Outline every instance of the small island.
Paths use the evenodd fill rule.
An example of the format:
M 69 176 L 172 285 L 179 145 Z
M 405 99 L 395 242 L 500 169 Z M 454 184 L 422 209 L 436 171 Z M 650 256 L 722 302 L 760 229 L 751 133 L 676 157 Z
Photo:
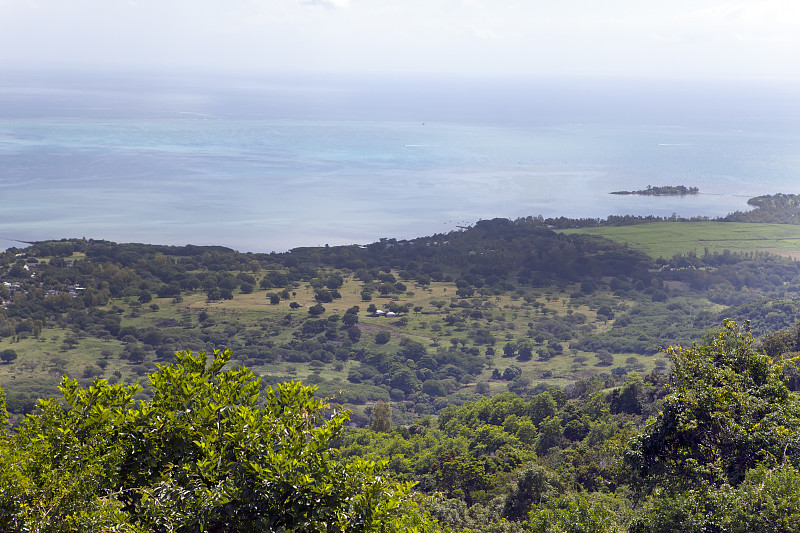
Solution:
M 686 187 L 682 185 L 674 186 L 657 186 L 655 187 L 648 185 L 646 189 L 635 191 L 614 191 L 609 194 L 626 195 L 666 196 L 674 196 L 695 195 L 699 193 L 699 189 L 696 187 Z

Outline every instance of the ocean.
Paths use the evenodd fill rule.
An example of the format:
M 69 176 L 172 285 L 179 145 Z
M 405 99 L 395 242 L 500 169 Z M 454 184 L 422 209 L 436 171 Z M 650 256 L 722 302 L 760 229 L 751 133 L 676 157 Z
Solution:
M 3 75 L 0 89 L 0 249 L 22 245 L 18 242 L 73 237 L 165 244 L 223 245 L 243 251 L 281 251 L 297 247 L 375 242 L 381 237 L 410 238 L 454 230 L 482 219 L 534 216 L 605 217 L 612 214 L 714 216 L 747 209 L 746 199 L 760 194 L 800 193 L 800 102 L 798 86 L 782 82 L 586 80 L 389 80 L 148 73 L 15 73 Z M 699 186 L 701 195 L 684 197 L 617 196 L 611 191 L 644 189 L 648 185 Z

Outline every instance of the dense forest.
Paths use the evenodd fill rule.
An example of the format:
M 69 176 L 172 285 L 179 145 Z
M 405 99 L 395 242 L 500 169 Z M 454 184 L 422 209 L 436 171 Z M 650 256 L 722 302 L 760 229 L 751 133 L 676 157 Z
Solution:
M 41 242 L 0 253 L 0 414 L 6 431 L 0 441 L 0 531 L 415 531 L 798 531 L 800 506 L 798 373 L 793 356 L 800 351 L 800 268 L 792 259 L 762 252 L 691 253 L 655 258 L 603 238 L 557 231 L 593 222 L 530 218 L 484 220 L 465 230 L 408 240 L 384 239 L 368 245 L 304 248 L 269 254 L 242 253 L 222 247 L 164 246 L 75 239 Z M 751 200 L 758 210 L 728 217 L 792 222 L 798 199 L 792 194 Z M 620 217 L 594 223 L 626 225 L 636 220 Z

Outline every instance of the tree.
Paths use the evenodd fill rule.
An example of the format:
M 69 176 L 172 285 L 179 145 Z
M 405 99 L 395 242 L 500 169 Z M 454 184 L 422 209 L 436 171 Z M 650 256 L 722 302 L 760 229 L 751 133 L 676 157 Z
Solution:
M 329 446 L 348 420 L 349 413 L 313 397 L 314 388 L 286 382 L 261 394 L 261 384 L 246 367 L 224 370 L 231 352 L 215 351 L 212 358 L 187 351 L 176 353 L 176 362 L 150 375 L 153 399 L 134 401 L 140 386 L 112 385 L 101 379 L 86 389 L 65 377 L 60 388 L 64 399 L 43 400 L 40 414 L 28 416 L 16 432 L 0 436 L 0 530 L 53 532 L 110 530 L 136 532 L 288 531 L 303 532 L 435 531 L 435 524 L 420 513 L 410 496 L 410 484 L 396 484 L 380 474 L 381 466 L 359 458 L 344 464 Z
M 505 369 L 502 375 L 502 379 L 510 381 L 516 379 L 522 375 L 522 369 L 516 365 L 511 365 Z
M 222 294 L 219 288 L 214 287 L 214 288 L 209 289 L 207 292 L 207 296 L 208 300 L 212 301 L 216 301 L 222 299 Z
M 6 349 L 0 352 L 0 357 L 6 364 L 10 364 L 13 361 L 17 359 L 18 355 L 13 349 Z
M 517 344 L 518 356 L 518 361 L 528 361 L 532 359 L 533 351 L 533 347 L 530 342 L 524 341 Z
M 131 344 L 126 347 L 126 349 L 122 352 L 121 357 L 130 361 L 131 363 L 138 364 L 142 363 L 146 357 L 146 351 L 142 347 L 137 344 Z
M 606 320 L 611 320 L 614 318 L 615 314 L 613 310 L 610 306 L 605 305 L 598 308 L 596 312 L 597 316 L 602 319 L 608 321 Z
M 381 330 L 376 334 L 375 339 L 375 343 L 381 345 L 379 344 L 384 344 L 388 343 L 391 338 L 391 334 L 387 331 L 385 330 Z
M 562 421 L 560 417 L 555 416 L 547 418 L 543 421 L 539 428 L 539 433 L 535 445 L 536 454 L 542 455 L 546 454 L 549 449 L 558 445 L 561 441 L 563 433 Z
M 508 342 L 504 345 L 503 350 L 503 357 L 512 357 L 514 356 L 516 352 L 516 347 L 510 342 Z
M 403 337 L 400 341 L 401 350 L 397 353 L 406 359 L 410 359 L 417 361 L 426 355 L 427 351 L 424 345 L 407 337 Z
M 329 289 L 334 290 L 340 289 L 343 286 L 344 280 L 342 276 L 338 274 L 333 274 L 326 279 L 325 284 Z
M 388 402 L 379 401 L 374 405 L 372 412 L 372 417 L 371 430 L 379 432 L 386 432 L 390 431 L 392 426 L 391 417 L 391 406 Z
M 598 366 L 609 366 L 613 364 L 614 360 L 614 356 L 607 350 L 601 350 L 596 353 L 596 357 L 598 360 Z
M 756 349 L 753 337 L 746 326 L 741 327 L 731 321 L 726 321 L 708 346 L 693 345 L 690 349 L 671 347 L 664 352 L 672 360 L 674 367 L 661 413 L 647 423 L 642 434 L 633 439 L 626 453 L 626 461 L 643 477 L 679 485 L 695 486 L 699 482 L 717 486 L 723 483 L 738 484 L 744 477 L 748 469 L 765 460 L 780 462 L 800 456 L 800 400 L 792 395 L 780 377 L 784 368 L 797 360 L 787 360 L 777 363 Z
M 389 384 L 394 388 L 401 390 L 407 394 L 410 394 L 422 388 L 422 384 L 416 376 L 415 372 L 405 366 L 398 366 L 398 368 L 392 372 L 388 380 Z
M 596 498 L 580 493 L 569 493 L 549 500 L 546 504 L 534 509 L 530 514 L 529 525 L 531 533 L 591 532 L 596 533 L 621 533 L 626 530 L 618 524 L 618 518 Z M 617 506 L 624 505 L 618 502 Z
M 243 294 L 250 294 L 252 293 L 254 289 L 254 285 L 251 283 L 247 282 L 243 282 L 240 286 L 240 292 Z
M 354 326 L 359 323 L 359 318 L 357 314 L 348 312 L 343 315 L 342 319 L 343 326 L 350 327 Z
M 475 291 L 473 287 L 469 286 L 461 288 L 460 288 L 456 290 L 456 293 L 459 298 L 469 298 L 473 296 Z
M 509 491 L 505 498 L 503 509 L 503 516 L 513 520 L 519 520 L 527 516 L 531 505 L 540 503 L 550 495 L 557 493 L 560 489 L 557 476 L 551 473 L 544 467 L 533 464 L 529 464 L 516 473 L 516 480 L 512 483 Z
M 361 329 L 357 326 L 352 326 L 347 328 L 348 339 L 349 338 L 351 342 L 355 343 L 359 341 L 361 337 Z
M 734 488 L 727 485 L 706 490 L 690 490 L 680 493 L 665 491 L 648 500 L 629 526 L 630 533 L 693 533 L 699 531 L 722 531 L 736 533 L 771 531 L 790 533 L 800 533 L 800 473 L 792 464 L 768 468 L 763 465 L 749 471 L 743 482 Z
M 76 346 L 81 342 L 74 336 L 70 335 L 71 336 L 68 336 L 62 341 L 64 346 L 68 349 L 74 348 Z
M 546 419 L 555 415 L 557 411 L 557 403 L 548 390 L 531 398 L 528 410 L 531 421 L 537 426 L 543 422 Z
M 485 490 L 489 485 L 489 477 L 486 471 L 486 463 L 471 456 L 458 455 L 452 450 L 441 455 L 432 468 L 436 485 L 439 489 L 445 491 L 450 497 L 462 492 L 465 500 L 469 505 L 473 502 L 471 494 L 475 491 Z
M 329 290 L 320 289 L 322 290 L 317 290 L 315 294 L 314 299 L 321 303 L 329 303 L 333 301 L 333 294 Z
M 644 386 L 644 382 L 638 374 L 632 373 L 626 377 L 624 386 L 621 389 L 613 390 L 609 396 L 610 409 L 612 413 L 618 413 L 641 414 L 642 410 L 642 399 Z

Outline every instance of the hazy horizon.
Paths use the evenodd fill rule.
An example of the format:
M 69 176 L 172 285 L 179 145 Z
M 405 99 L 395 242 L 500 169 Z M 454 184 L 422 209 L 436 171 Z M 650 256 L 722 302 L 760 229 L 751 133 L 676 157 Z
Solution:
M 677 0 L 670 2 L 609 0 L 601 3 L 590 0 L 566 0 L 559 2 L 521 2 L 517 0 L 410 0 L 400 3 L 389 0 L 234 0 L 220 1 L 158 0 L 0 0 L 0 69 L 23 68 L 93 70 L 222 70 L 255 74 L 331 75 L 375 77 L 390 76 L 477 77 L 483 79 L 553 77 L 560 76 L 705 79 L 800 79 L 800 4 L 792 0 Z
M 589 84 L 546 79 L 531 84 L 406 82 L 363 85 L 339 79 L 316 83 L 258 78 L 220 85 L 189 77 L 152 80 L 106 74 L 93 78 L 24 77 L 0 80 L 0 169 L 0 190 L 7 201 L 0 215 L 0 237 L 28 240 L 83 236 L 116 241 L 161 244 L 217 244 L 245 251 L 267 251 L 328 244 L 365 244 L 383 237 L 410 238 L 444 232 L 488 218 L 537 216 L 604 217 L 612 214 L 718 216 L 746 207 L 747 198 L 762 194 L 797 193 L 799 112 L 793 86 L 755 83 L 613 82 Z M 649 185 L 699 186 L 703 194 L 689 198 L 635 198 L 610 195 L 610 191 L 642 189 Z
M 92 0 L 0 0 L 0 189 L 7 201 L 0 220 L 0 236 L 29 240 L 30 235 L 65 236 L 221 244 L 255 250 L 415 236 L 455 228 L 455 224 L 500 216 L 646 214 L 717 215 L 743 206 L 745 195 L 795 191 L 800 105 L 800 4 L 794 0 L 725 0 L 524 2 L 516 0 Z M 649 203 L 608 199 L 610 190 L 642 188 L 649 184 L 699 186 L 711 193 L 698 200 Z

